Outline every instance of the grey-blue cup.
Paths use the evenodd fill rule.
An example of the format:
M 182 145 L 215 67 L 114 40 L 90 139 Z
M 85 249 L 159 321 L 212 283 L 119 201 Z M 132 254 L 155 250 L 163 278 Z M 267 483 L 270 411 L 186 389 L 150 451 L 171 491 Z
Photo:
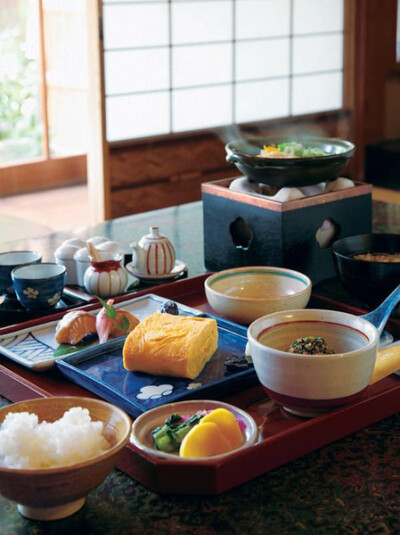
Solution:
M 35 263 L 40 263 L 42 258 L 40 253 L 34 251 L 22 250 L 15 251 L 9 251 L 0 253 L 0 296 L 5 294 L 9 297 L 13 296 L 15 299 L 13 284 L 11 276 L 12 270 L 18 266 Z
M 66 270 L 65 266 L 54 263 L 42 263 L 22 266 L 14 268 L 11 275 L 18 301 L 28 310 L 40 310 L 53 309 L 57 304 L 61 298 L 65 284 L 66 274 Z

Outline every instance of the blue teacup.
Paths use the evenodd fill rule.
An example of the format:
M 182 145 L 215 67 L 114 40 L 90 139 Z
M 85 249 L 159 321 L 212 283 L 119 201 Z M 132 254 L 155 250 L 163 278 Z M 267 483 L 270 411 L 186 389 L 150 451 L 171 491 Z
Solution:
M 12 270 L 18 266 L 29 264 L 40 263 L 42 258 L 40 253 L 32 251 L 22 250 L 11 251 L 0 253 L 0 295 L 5 295 L 15 298 L 13 284 L 11 276 Z
M 26 309 L 31 310 L 51 309 L 55 307 L 61 298 L 65 284 L 66 274 L 66 270 L 65 266 L 54 263 L 41 263 L 22 266 L 14 268 L 11 274 L 15 290 L 18 300 Z

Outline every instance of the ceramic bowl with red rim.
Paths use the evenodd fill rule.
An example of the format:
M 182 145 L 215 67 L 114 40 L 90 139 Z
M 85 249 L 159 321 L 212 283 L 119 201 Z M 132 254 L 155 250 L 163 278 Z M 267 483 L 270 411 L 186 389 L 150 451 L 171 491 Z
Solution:
M 300 309 L 307 306 L 311 294 L 312 282 L 306 275 L 297 271 L 280 267 L 262 266 L 247 266 L 224 270 L 209 276 L 205 282 L 205 291 L 208 302 L 216 313 L 232 321 L 247 325 L 263 315 L 278 311 L 292 309 Z
M 144 413 L 135 420 L 132 426 L 132 430 L 130 441 L 138 450 L 159 458 L 185 462 L 202 462 L 212 460 L 217 461 L 229 455 L 237 453 L 250 446 L 256 442 L 258 438 L 258 427 L 251 415 L 243 410 L 230 404 L 221 401 L 207 400 L 189 400 L 169 404 L 157 407 Z M 168 453 L 157 449 L 152 434 L 155 429 L 164 425 L 166 419 L 171 417 L 174 412 L 186 417 L 191 416 L 200 411 L 211 411 L 219 408 L 223 408 L 233 413 L 237 420 L 240 420 L 239 424 L 242 430 L 243 436 L 243 444 L 237 448 L 226 453 L 205 457 L 188 458 L 180 457 L 178 452 L 174 453 Z
M 378 350 L 379 334 L 375 326 L 365 319 L 347 313 L 328 310 L 306 309 L 279 312 L 259 318 L 250 325 L 248 331 L 249 349 L 258 378 L 269 397 L 273 399 L 289 411 L 302 416 L 312 416 L 354 400 L 366 389 L 373 371 Z M 308 337 L 322 337 L 333 354 L 297 354 L 289 351 L 291 345 L 295 340 Z

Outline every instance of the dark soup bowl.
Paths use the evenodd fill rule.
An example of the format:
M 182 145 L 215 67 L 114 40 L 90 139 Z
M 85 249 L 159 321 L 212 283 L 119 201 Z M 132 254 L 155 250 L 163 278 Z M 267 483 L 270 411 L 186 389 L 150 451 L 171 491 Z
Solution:
M 371 234 L 358 235 L 340 239 L 333 243 L 332 250 L 335 265 L 338 276 L 345 289 L 352 295 L 373 307 L 387 297 L 396 286 L 400 284 L 400 235 L 392 234 Z
M 291 186 L 302 186 L 313 185 L 339 177 L 346 167 L 355 150 L 354 144 L 345 140 L 329 138 L 296 136 L 287 137 L 260 137 L 234 140 L 226 145 L 227 161 L 236 165 L 240 172 L 252 181 L 278 187 Z M 264 146 L 276 146 L 283 143 L 293 142 L 299 143 L 304 147 L 321 150 L 324 155 L 301 157 L 282 158 L 274 157 L 259 157 Z

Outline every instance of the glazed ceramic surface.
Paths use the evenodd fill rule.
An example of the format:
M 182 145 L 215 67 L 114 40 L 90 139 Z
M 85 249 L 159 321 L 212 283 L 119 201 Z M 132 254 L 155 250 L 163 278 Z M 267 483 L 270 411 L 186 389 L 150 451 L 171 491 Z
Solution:
M 57 248 L 54 254 L 55 259 L 56 263 L 60 264 L 65 266 L 67 270 L 66 275 L 66 284 L 70 285 L 74 285 L 78 284 L 78 280 L 76 271 L 76 267 L 74 257 L 77 252 L 85 246 L 85 242 L 77 238 L 73 238 L 67 240 Z
M 121 264 L 121 259 L 119 258 L 118 260 L 92 261 L 90 266 L 85 272 L 83 281 L 86 291 L 90 294 L 104 298 L 116 296 L 121 294 L 125 291 L 128 281 L 128 275 L 126 270 Z
M 0 253 L 0 294 L 14 295 L 14 290 L 11 275 L 12 270 L 16 267 L 22 265 L 41 262 L 41 254 L 33 251 L 10 251 L 8 252 Z
M 55 263 L 39 263 L 37 264 L 31 264 L 14 268 L 11 274 L 16 294 L 19 302 L 28 310 L 53 309 L 60 300 L 65 285 L 66 273 L 66 267 Z
M 111 471 L 120 452 L 129 439 L 131 431 L 131 420 L 121 409 L 101 400 L 76 397 L 51 397 L 24 401 L 7 406 L 0 409 L 0 424 L 8 413 L 28 412 L 37 414 L 40 422 L 44 420 L 51 422 L 57 420 L 63 416 L 64 412 L 73 407 L 88 408 L 92 420 L 104 422 L 104 435 L 109 441 L 112 447 L 96 457 L 80 463 L 67 466 L 39 469 L 11 469 L 0 467 L 0 491 L 6 498 L 17 502 L 19 510 L 23 515 L 33 519 L 44 520 L 54 520 L 68 516 L 74 513 L 83 506 L 88 493 L 101 484 L 106 477 Z
M 257 318 L 272 312 L 289 309 L 304 308 L 310 299 L 312 282 L 306 275 L 289 269 L 261 266 L 229 269 L 214 274 L 205 280 L 205 293 L 210 306 L 219 314 L 233 321 L 245 324 L 249 324 Z
M 244 437 L 244 441 L 243 445 L 228 453 L 197 459 L 190 459 L 190 462 L 213 460 L 217 462 L 225 458 L 232 453 L 236 454 L 255 443 L 258 437 L 258 429 L 254 420 L 248 413 L 241 409 L 230 404 L 219 401 L 209 400 L 194 400 L 168 404 L 148 411 L 137 418 L 132 427 L 132 431 L 130 441 L 139 449 L 151 455 L 161 458 L 184 462 L 188 462 L 188 458 L 182 458 L 178 455 L 164 452 L 156 449 L 151 434 L 155 428 L 164 425 L 166 419 L 174 413 L 186 416 L 190 416 L 201 410 L 214 410 L 218 408 L 224 408 L 228 410 L 238 419 L 240 419 L 244 427 L 243 433 Z
M 341 175 L 356 148 L 351 142 L 338 139 L 293 136 L 289 137 L 262 137 L 234 140 L 226 145 L 227 161 L 235 164 L 242 174 L 255 182 L 281 187 L 286 186 L 304 186 L 313 185 L 333 179 Z M 295 141 L 307 146 L 320 148 L 328 154 L 325 156 L 283 159 L 275 158 L 261 158 L 257 157 L 264 145 L 274 145 Z
M 146 276 L 156 276 L 169 274 L 174 269 L 175 263 L 175 251 L 173 246 L 169 239 L 161 234 L 158 227 L 150 227 L 150 233 L 142 237 L 138 243 L 131 243 L 132 251 L 132 265 L 135 269 L 139 277 L 142 274 Z
M 365 319 L 342 312 L 326 310 L 309 309 L 274 313 L 260 318 L 251 324 L 248 330 L 248 336 L 250 352 L 258 378 L 270 397 L 278 401 L 288 409 L 299 412 L 320 411 L 349 402 L 367 387 L 374 367 L 379 341 L 379 334 L 375 326 Z M 322 336 L 334 353 L 329 355 L 306 355 L 289 353 L 289 348 L 294 340 L 309 336 Z

